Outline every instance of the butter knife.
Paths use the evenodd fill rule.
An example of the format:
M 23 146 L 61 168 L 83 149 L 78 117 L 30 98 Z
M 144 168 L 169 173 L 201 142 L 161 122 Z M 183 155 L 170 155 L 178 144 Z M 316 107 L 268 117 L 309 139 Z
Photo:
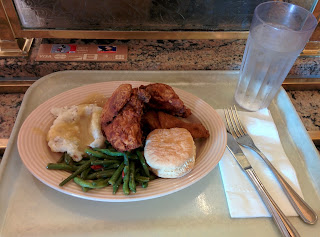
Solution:
M 300 235 L 277 205 L 268 192 L 258 177 L 245 155 L 236 141 L 231 134 L 227 130 L 227 147 L 230 152 L 247 175 L 256 188 L 262 199 L 264 203 L 268 209 L 283 236 L 288 237 L 299 237 Z

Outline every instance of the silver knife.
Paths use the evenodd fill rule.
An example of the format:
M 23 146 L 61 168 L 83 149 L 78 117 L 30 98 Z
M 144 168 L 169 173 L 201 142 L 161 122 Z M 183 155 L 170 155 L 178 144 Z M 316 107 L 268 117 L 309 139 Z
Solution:
M 243 152 L 238 144 L 231 134 L 227 130 L 227 147 L 240 166 L 245 172 L 249 178 L 256 188 L 262 199 L 269 211 L 283 236 L 289 237 L 296 237 L 300 236 L 297 231 L 289 221 L 272 198 L 263 185 Z

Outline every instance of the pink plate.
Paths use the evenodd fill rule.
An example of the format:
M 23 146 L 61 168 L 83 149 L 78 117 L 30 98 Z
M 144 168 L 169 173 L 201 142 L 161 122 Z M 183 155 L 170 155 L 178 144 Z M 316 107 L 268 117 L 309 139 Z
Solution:
M 111 95 L 116 88 L 121 84 L 126 83 L 132 84 L 133 88 L 149 82 L 127 81 L 115 81 L 113 82 L 106 82 L 87 85 L 69 90 L 51 98 L 36 108 L 27 118 L 24 122 L 19 132 L 18 139 L 18 148 L 21 159 L 29 171 L 38 179 L 45 184 L 56 190 L 66 194 L 81 198 L 98 201 L 115 202 L 127 202 L 145 200 L 163 196 L 170 194 L 185 188 L 198 181 L 214 169 L 220 160 L 226 148 L 226 130 L 223 122 L 215 110 L 208 104 L 199 98 L 185 91 L 175 88 L 174 89 L 185 104 L 193 113 L 188 120 L 199 121 L 209 130 L 210 138 L 196 142 L 197 148 L 196 164 L 194 169 L 189 174 L 177 179 L 157 179 L 150 182 L 148 188 L 137 187 L 137 193 L 125 196 L 120 189 L 116 195 L 112 195 L 112 187 L 95 190 L 91 190 L 85 193 L 72 181 L 60 188 L 59 183 L 66 178 L 69 174 L 63 171 L 46 170 L 47 163 L 57 162 L 61 154 L 52 152 L 48 146 L 46 140 L 46 135 L 54 119 L 50 111 L 52 107 L 60 107 L 80 104 L 86 97 L 90 97 L 94 94 L 102 94 L 107 97 Z

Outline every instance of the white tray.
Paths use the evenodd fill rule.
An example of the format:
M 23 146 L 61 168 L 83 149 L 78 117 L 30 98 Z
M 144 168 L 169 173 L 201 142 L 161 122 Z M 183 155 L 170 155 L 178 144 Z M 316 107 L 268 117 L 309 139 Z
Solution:
M 0 236 L 7 237 L 30 236 L 34 237 L 41 236 L 126 236 L 226 236 L 281 236 L 271 218 L 235 219 L 230 218 L 218 166 L 200 181 L 181 191 L 167 196 L 150 200 L 130 203 L 105 203 L 80 199 L 55 191 L 34 178 L 21 162 L 17 149 L 17 135 L 20 127 L 30 112 L 43 102 L 55 95 L 62 92 L 82 85 L 104 81 L 133 80 L 157 82 L 163 82 L 192 93 L 207 102 L 215 109 L 224 108 L 233 104 L 233 95 L 238 73 L 233 71 L 161 71 L 154 72 L 141 71 L 67 71 L 50 74 L 40 79 L 30 87 L 25 96 L 0 167 Z M 320 217 L 320 157 L 283 88 L 269 108 L 275 121 L 286 153 L 295 169 L 306 200 L 315 210 Z M 319 236 L 320 230 L 320 222 L 312 226 L 304 223 L 297 217 L 289 217 L 301 236 Z

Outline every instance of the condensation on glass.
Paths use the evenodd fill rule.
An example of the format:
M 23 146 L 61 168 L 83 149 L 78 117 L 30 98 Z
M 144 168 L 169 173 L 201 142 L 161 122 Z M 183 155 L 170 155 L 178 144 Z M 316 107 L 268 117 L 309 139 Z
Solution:
M 256 0 L 166 0 L 120 0 L 116 1 L 112 0 L 13 0 L 17 12 L 23 29 L 48 29 L 81 30 L 140 31 L 174 31 L 178 30 L 187 31 L 245 31 L 249 30 L 250 24 L 254 9 L 258 4 L 266 1 Z M 289 2 L 299 5 L 311 11 L 318 0 L 294 0 Z

